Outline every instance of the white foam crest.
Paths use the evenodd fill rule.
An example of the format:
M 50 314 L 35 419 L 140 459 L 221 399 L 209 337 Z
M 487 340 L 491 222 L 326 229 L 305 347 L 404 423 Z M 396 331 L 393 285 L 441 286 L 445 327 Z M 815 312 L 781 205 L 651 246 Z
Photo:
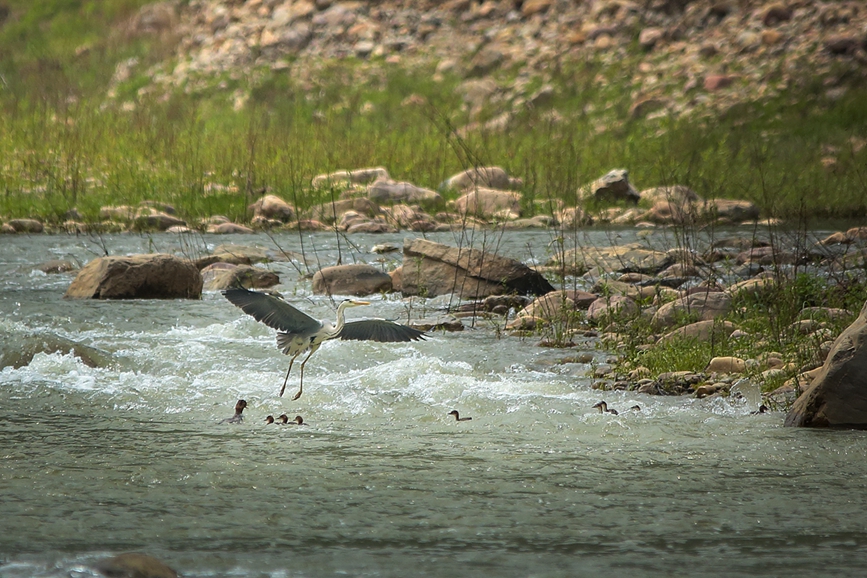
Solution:
M 102 391 L 111 392 L 113 388 L 100 379 L 99 370 L 89 367 L 71 352 L 67 354 L 41 352 L 34 355 L 30 363 L 20 368 L 7 367 L 0 371 L 0 381 L 5 384 L 20 384 L 31 385 L 39 383 L 51 383 L 59 388 L 82 391 Z

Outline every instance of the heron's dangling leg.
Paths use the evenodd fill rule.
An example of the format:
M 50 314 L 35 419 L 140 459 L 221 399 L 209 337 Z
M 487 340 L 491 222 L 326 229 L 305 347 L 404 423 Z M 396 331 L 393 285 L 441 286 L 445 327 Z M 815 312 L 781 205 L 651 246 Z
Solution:
M 279 394 L 282 397 L 286 387 L 288 379 L 290 373 L 295 360 L 299 355 L 300 355 L 301 351 L 292 357 L 285 379 Z
M 299 390 L 293 398 L 294 401 L 301 397 L 303 389 L 303 378 L 304 368 L 306 363 L 310 358 L 314 352 L 318 349 L 318 344 L 317 346 L 311 347 L 310 351 L 302 363 L 300 367 L 300 379 Z

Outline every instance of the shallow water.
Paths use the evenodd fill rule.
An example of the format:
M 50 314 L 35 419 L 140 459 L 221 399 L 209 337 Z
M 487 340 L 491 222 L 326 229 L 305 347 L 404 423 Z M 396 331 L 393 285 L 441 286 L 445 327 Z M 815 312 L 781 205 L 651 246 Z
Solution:
M 119 235 L 114 237 L 7 237 L 0 239 L 0 333 L 9 341 L 50 332 L 102 350 L 112 362 L 93 369 L 72 355 L 38 353 L 28 366 L 0 370 L 0 577 L 93 576 L 89 563 L 131 549 L 156 555 L 187 576 L 577 576 L 600 572 L 618 576 L 862 576 L 867 568 L 867 439 L 863 432 L 824 432 L 782 428 L 783 414 L 748 415 L 753 406 L 737 400 L 650 397 L 624 392 L 603 394 L 620 416 L 601 415 L 590 408 L 601 397 L 585 375 L 591 365 L 554 362 L 575 352 L 535 348 L 535 340 L 501 336 L 484 325 L 410 344 L 326 343 L 306 366 L 304 396 L 290 401 L 298 377 L 294 370 L 284 399 L 277 396 L 288 362 L 275 348 L 274 332 L 236 309 L 217 293 L 206 293 L 201 301 L 66 301 L 61 298 L 73 275 L 43 275 L 32 267 L 50 258 L 91 259 L 105 247 L 113 254 L 160 250 L 194 255 L 227 241 L 300 251 L 299 236 L 197 237 Z M 316 317 L 334 317 L 329 299 L 312 296 L 292 263 L 272 263 L 283 280 L 278 289 Z M 448 304 L 448 298 L 410 306 L 396 296 L 374 297 L 372 308 L 350 310 L 348 316 L 420 317 Z M 523 232 L 490 239 L 499 251 L 528 261 L 544 259 L 552 234 Z M 337 239 L 322 234 L 303 237 L 305 254 L 315 251 L 322 266 L 337 261 Z M 303 415 L 307 426 L 265 425 L 265 415 Z M 222 423 L 239 397 L 249 402 L 242 425 Z M 401 243 L 403 235 L 351 238 L 362 250 L 385 241 Z M 627 231 L 597 234 L 596 244 L 633 240 Z M 380 257 L 349 251 L 342 240 L 343 263 Z M 454 408 L 474 420 L 459 423 L 445 415 Z M 590 340 L 578 348 L 605 359 Z M 621 411 L 637 402 L 642 412 Z M 432 238 L 454 244 L 451 234 Z

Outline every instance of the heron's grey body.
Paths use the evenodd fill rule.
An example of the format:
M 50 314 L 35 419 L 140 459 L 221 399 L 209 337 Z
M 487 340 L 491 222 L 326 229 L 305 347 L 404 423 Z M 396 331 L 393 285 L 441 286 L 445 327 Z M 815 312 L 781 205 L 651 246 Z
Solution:
M 280 397 L 284 393 L 289 374 L 296 358 L 305 351 L 310 350 L 301 365 L 301 379 L 298 392 L 292 399 L 298 399 L 302 394 L 304 365 L 325 340 L 338 338 L 345 340 L 369 340 L 381 342 L 404 342 L 424 339 L 424 332 L 407 326 L 380 319 L 354 321 L 346 323 L 344 317 L 345 308 L 370 304 L 364 301 L 346 300 L 340 304 L 337 311 L 337 324 L 314 319 L 283 300 L 266 294 L 241 288 L 223 290 L 223 295 L 232 303 L 259 321 L 278 331 L 277 346 L 285 354 L 291 356 L 290 365 L 280 392 Z

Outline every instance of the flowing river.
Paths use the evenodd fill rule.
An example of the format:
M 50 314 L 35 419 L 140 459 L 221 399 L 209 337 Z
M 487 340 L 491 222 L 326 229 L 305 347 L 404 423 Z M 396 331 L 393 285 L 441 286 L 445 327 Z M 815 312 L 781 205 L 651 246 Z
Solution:
M 275 347 L 274 331 L 241 312 L 216 292 L 205 292 L 201 301 L 72 301 L 61 298 L 75 273 L 45 275 L 33 267 L 52 258 L 85 262 L 107 251 L 114 255 L 162 251 L 195 256 L 229 242 L 304 252 L 312 266 L 380 258 L 365 251 L 377 242 L 401 243 L 404 235 L 351 237 L 361 252 L 331 234 L 281 234 L 273 236 L 14 236 L 0 238 L 0 333 L 7 353 L 46 336 L 59 336 L 93 348 L 104 362 L 93 368 L 74 355 L 36 353 L 28 365 L 0 370 L 0 577 L 88 577 L 93 562 L 129 550 L 156 555 L 187 577 L 456 576 L 865 576 L 867 566 L 867 433 L 782 428 L 783 413 L 749 415 L 755 407 L 743 399 L 658 397 L 592 390 L 587 370 L 607 357 L 589 338 L 570 351 L 536 347 L 538 338 L 512 338 L 485 324 L 407 344 L 328 341 L 306 364 L 304 396 L 290 400 L 299 380 L 295 366 L 284 398 L 277 395 L 289 362 Z M 447 297 L 409 304 L 398 295 L 372 296 L 372 307 L 349 309 L 347 318 L 374 316 L 403 320 L 432 315 L 449 305 Z M 294 262 L 265 264 L 281 276 L 280 292 L 316 318 L 335 318 L 330 299 L 312 294 Z M 511 232 L 474 241 L 528 262 L 547 258 L 551 232 Z M 265 424 L 266 415 L 303 415 L 306 426 Z M 249 402 L 242 424 L 223 423 L 240 397 Z M 597 245 L 633 240 L 634 232 L 597 233 Z M 591 406 L 603 397 L 620 415 L 599 414 Z M 592 353 L 593 363 L 559 363 L 564 357 Z M 455 408 L 473 420 L 458 423 L 446 414 Z M 431 239 L 454 244 L 454 236 L 440 233 Z M 623 411 L 637 403 L 641 412 Z

